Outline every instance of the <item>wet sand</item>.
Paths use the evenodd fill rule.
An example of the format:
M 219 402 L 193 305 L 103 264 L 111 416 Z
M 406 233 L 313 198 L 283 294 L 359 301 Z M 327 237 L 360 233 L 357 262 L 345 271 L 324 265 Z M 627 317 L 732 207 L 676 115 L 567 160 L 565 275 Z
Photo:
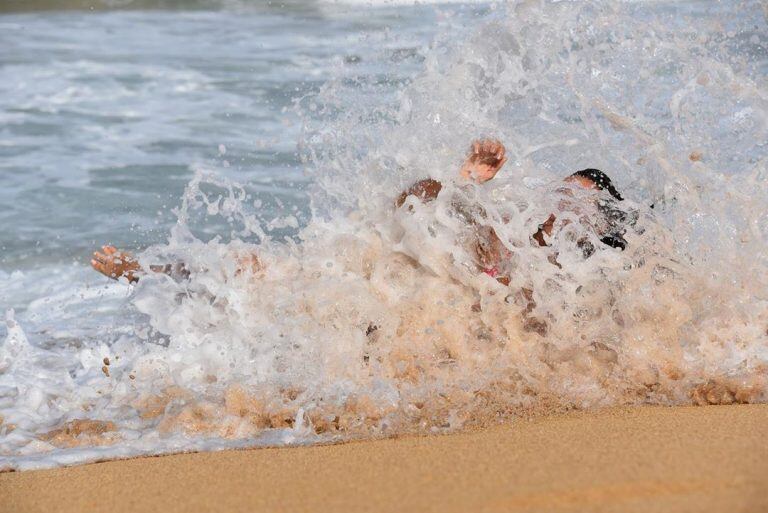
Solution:
M 186 512 L 371 511 L 510 512 L 751 512 L 768 511 L 768 404 L 679 408 L 645 407 L 578 413 L 522 420 L 484 430 L 445 436 L 403 438 L 315 447 L 263 449 L 180 455 L 91 464 L 72 468 L 0 474 L 0 512 L 36 512 L 137 511 Z

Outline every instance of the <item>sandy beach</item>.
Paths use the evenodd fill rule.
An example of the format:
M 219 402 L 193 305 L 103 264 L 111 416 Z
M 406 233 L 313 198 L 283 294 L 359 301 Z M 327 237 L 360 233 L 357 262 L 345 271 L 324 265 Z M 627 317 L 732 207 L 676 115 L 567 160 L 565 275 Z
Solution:
M 768 0 L 692 1 L 279 0 L 0 0 L 0 248 L 0 513 L 255 512 L 679 512 L 768 513 L 768 123 Z
M 768 511 L 768 405 L 737 406 L 669 408 L 657 407 L 611 409 L 521 420 L 479 431 L 432 437 L 411 437 L 327 446 L 262 449 L 179 455 L 92 464 L 62 469 L 0 474 L 1 512 L 160 511 L 164 512 L 353 511 L 498 511 L 747 512 Z

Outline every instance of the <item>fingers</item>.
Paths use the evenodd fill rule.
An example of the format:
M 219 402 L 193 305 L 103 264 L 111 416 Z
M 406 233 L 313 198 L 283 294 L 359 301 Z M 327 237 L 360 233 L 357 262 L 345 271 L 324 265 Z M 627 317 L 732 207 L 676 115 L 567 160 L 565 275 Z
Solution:
M 99 262 L 95 260 L 91 260 L 91 264 L 94 269 L 99 272 L 103 274 L 107 275 L 108 273 L 103 263 Z
M 109 245 L 105 245 L 101 248 L 103 252 L 95 251 L 90 262 L 91 266 L 97 271 L 111 278 L 116 279 L 124 273 L 123 266 L 123 254 L 118 251 L 114 246 Z
M 472 143 L 472 156 L 493 156 L 499 160 L 501 160 L 504 156 L 506 151 L 504 145 L 499 140 L 493 139 L 485 139 L 481 140 L 477 140 Z
M 505 148 L 503 144 L 497 140 L 488 141 L 488 153 L 492 154 L 496 156 L 496 158 L 500 159 L 504 156 L 505 152 Z
M 103 263 L 107 263 L 112 262 L 118 264 L 123 263 L 121 254 L 104 254 L 97 251 L 93 253 L 93 256 L 96 261 Z
M 115 278 L 115 273 L 107 263 L 98 261 L 99 260 L 91 259 L 91 265 L 94 269 L 108 277 Z

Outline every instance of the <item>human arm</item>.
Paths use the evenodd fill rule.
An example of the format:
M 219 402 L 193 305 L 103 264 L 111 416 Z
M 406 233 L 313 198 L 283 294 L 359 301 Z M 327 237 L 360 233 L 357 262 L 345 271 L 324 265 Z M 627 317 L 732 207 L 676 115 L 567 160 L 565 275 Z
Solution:
M 434 200 L 439 194 L 442 188 L 441 182 L 433 179 L 425 179 L 417 182 L 399 195 L 395 203 L 396 208 L 400 208 L 405 202 L 408 196 L 414 195 L 424 203 Z
M 539 225 L 537 232 L 532 235 L 532 237 L 539 245 L 543 247 L 548 245 L 544 237 L 552 234 L 553 229 L 556 218 L 554 214 L 550 214 L 547 220 L 543 223 Z
M 467 156 L 459 171 L 461 177 L 479 183 L 483 183 L 493 178 L 498 172 L 507 160 L 503 144 L 496 140 L 487 139 L 474 141 L 471 146 Z M 400 208 L 405 202 L 408 196 L 414 195 L 424 203 L 434 200 L 438 196 L 442 188 L 442 182 L 429 178 L 418 181 L 399 195 L 395 202 L 396 208 Z
M 135 258 L 130 253 L 119 250 L 113 246 L 104 245 L 101 252 L 98 251 L 94 252 L 91 264 L 94 269 L 108 277 L 116 280 L 124 276 L 130 283 L 134 283 L 138 281 L 141 274 L 146 274 L 146 270 L 143 269 Z M 185 267 L 183 263 L 168 263 L 170 264 L 150 265 L 148 269 L 152 272 L 166 274 L 173 277 L 178 277 L 185 279 L 189 277 L 189 272 Z
M 133 256 L 126 252 L 119 251 L 114 246 L 106 245 L 101 248 L 101 252 L 97 251 L 93 253 L 93 258 L 91 261 L 91 265 L 95 270 L 108 277 L 116 280 L 124 276 L 130 283 L 134 283 L 138 281 L 138 275 L 144 271 L 138 262 Z
M 94 252 L 94 257 L 91 261 L 92 268 L 112 279 L 117 279 L 124 277 L 131 283 L 137 282 L 141 274 L 146 274 L 146 270 L 142 268 L 136 259 L 130 253 L 119 250 L 112 246 L 102 246 L 102 252 Z M 237 264 L 235 271 L 235 277 L 246 273 L 255 275 L 264 269 L 264 265 L 255 252 L 247 252 L 233 255 Z M 190 277 L 190 271 L 183 262 L 170 263 L 153 265 L 148 266 L 150 272 L 165 274 L 177 281 L 186 280 Z

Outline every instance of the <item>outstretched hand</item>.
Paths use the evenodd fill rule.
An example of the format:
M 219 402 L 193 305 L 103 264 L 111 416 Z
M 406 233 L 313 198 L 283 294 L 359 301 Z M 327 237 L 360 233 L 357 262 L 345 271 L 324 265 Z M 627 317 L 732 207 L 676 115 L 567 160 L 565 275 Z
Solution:
M 497 170 L 501 168 L 507 159 L 505 155 L 506 150 L 504 146 L 500 141 L 493 139 L 486 139 L 482 140 L 477 140 L 472 143 L 471 151 L 469 157 L 472 161 L 489 165 L 493 167 Z
M 500 141 L 492 139 L 486 139 L 482 140 L 477 140 L 473 142 L 466 160 L 461 171 L 461 175 L 481 183 L 485 182 L 493 178 L 503 166 L 507 160 L 505 147 Z
M 124 276 L 131 282 L 139 281 L 135 273 L 140 270 L 140 264 L 128 253 L 119 251 L 113 246 L 106 245 L 102 247 L 102 252 L 97 251 L 92 255 L 95 257 L 91 260 L 91 264 L 94 269 L 108 277 L 113 279 L 117 279 Z

